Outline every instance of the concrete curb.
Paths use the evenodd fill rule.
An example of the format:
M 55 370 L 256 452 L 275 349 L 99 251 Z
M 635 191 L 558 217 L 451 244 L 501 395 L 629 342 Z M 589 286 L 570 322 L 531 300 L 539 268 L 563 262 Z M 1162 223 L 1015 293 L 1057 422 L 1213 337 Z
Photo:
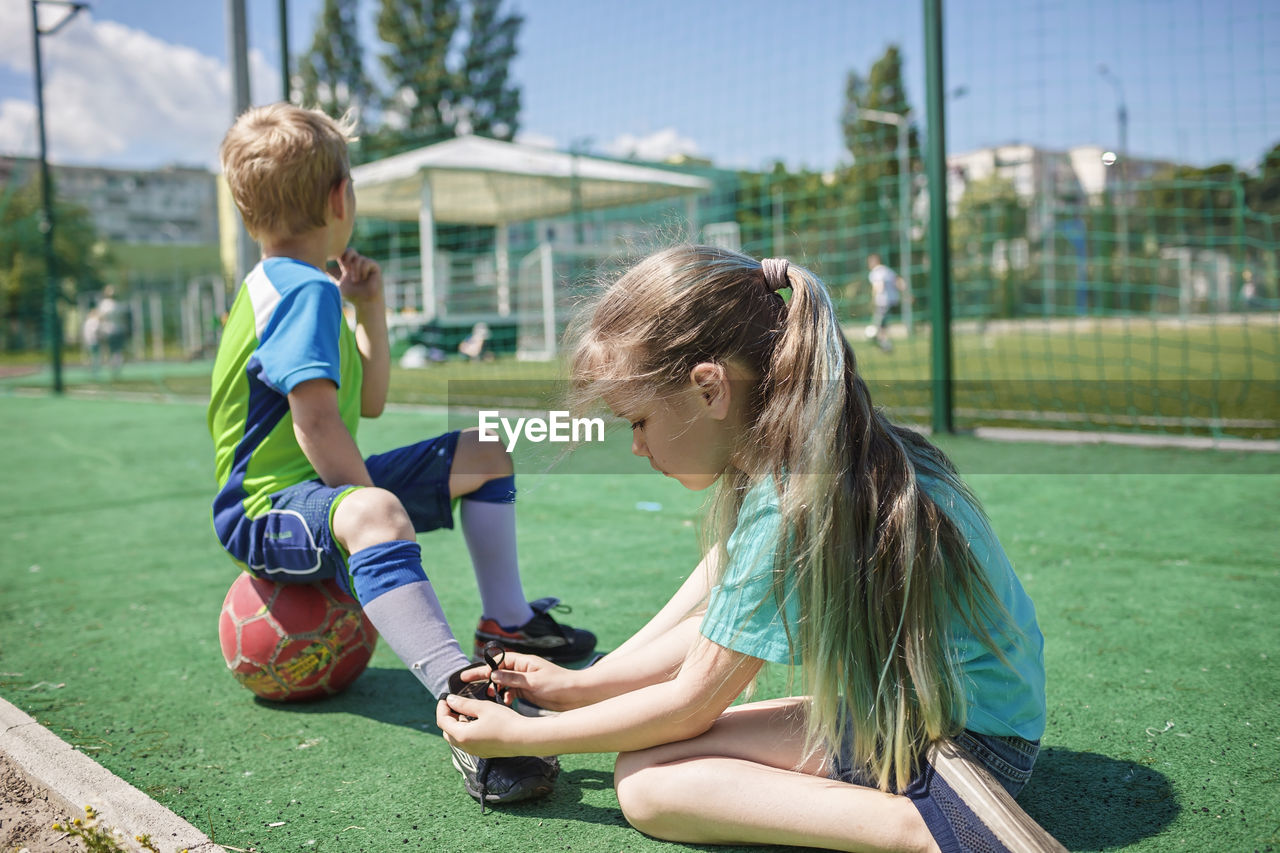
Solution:
M 18 708 L 0 697 L 0 753 L 6 754 L 32 781 L 77 807 L 92 806 L 99 814 L 99 825 L 118 830 L 125 836 L 127 843 L 136 848 L 134 836 L 146 834 L 163 853 L 186 850 L 192 853 L 222 853 L 223 848 L 215 844 L 195 827 L 66 743 Z
M 1108 444 L 1140 447 L 1275 453 L 1280 451 L 1280 440 L 1222 438 L 1172 435 L 1093 432 L 1052 429 L 1034 429 L 991 427 L 976 427 L 973 432 L 976 437 L 992 441 L 1033 442 L 1052 444 Z

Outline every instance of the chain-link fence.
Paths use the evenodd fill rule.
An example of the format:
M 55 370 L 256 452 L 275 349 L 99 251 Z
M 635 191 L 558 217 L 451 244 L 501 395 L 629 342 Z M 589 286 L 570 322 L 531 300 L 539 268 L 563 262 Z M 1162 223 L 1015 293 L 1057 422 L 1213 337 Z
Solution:
M 824 279 L 836 297 L 861 366 L 882 402 L 903 418 L 928 422 L 936 388 L 933 323 L 948 323 L 957 426 L 1012 425 L 1271 438 L 1280 435 L 1280 126 L 1273 92 L 1280 91 L 1280 62 L 1266 34 L 1280 32 L 1280 8 L 1244 0 L 1114 3 L 1095 0 L 1009 4 L 964 0 L 943 5 L 945 163 L 951 266 L 938 269 L 930 252 L 930 211 L 942 188 L 928 184 L 924 13 L 918 4 L 813 3 L 785 12 L 748 5 L 741 14 L 645 5 L 610 9 L 607 39 L 593 3 L 572 13 L 535 4 L 458 2 L 453 22 L 422 17 L 419 36 L 378 17 L 386 3 L 337 2 L 362 29 L 359 40 L 335 48 L 330 21 L 317 12 L 294 60 L 294 100 L 360 112 L 363 138 L 353 150 L 361 215 L 355 241 L 384 265 L 399 382 L 414 383 L 411 367 L 464 359 L 457 346 L 477 334 L 495 359 L 552 359 L 579 294 L 629 257 L 675 240 L 693 239 L 806 265 Z M 93 296 L 113 281 L 129 316 L 129 358 L 155 360 L 208 356 L 227 300 L 217 263 L 168 279 L 70 259 L 63 264 L 63 336 L 75 352 Z M 40 261 L 28 252 L 5 281 L 5 352 L 35 354 L 47 345 Z M 29 235 L 39 211 L 14 204 L 5 230 Z M 951 296 L 949 314 L 929 296 L 935 274 Z M 22 196 L 22 169 L 9 169 L 5 199 Z M 558 145 L 534 137 L 554 125 Z M 762 37 L 773 21 L 785 44 Z

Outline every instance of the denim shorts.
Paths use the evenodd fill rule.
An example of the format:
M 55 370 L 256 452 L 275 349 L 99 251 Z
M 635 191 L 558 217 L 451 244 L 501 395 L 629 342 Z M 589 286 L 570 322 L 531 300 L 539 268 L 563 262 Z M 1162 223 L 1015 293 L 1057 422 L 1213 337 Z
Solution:
M 332 533 L 331 518 L 341 500 L 360 487 L 346 485 L 331 487 L 316 479 L 282 489 L 271 495 L 272 509 L 255 519 L 240 522 L 249 526 L 243 541 L 249 545 L 247 555 L 232 554 L 245 563 L 253 575 L 277 582 L 306 583 L 332 578 L 347 587 L 346 555 Z M 453 526 L 452 505 L 448 483 L 459 434 L 455 431 L 365 459 L 373 485 L 393 493 L 404 507 L 417 533 Z
M 1040 748 L 1040 741 L 1029 741 L 1022 738 L 988 735 L 964 730 L 951 739 L 971 753 L 983 765 L 1011 796 L 1016 797 L 1029 780 Z M 866 778 L 852 768 L 852 760 L 847 751 L 834 761 L 828 774 L 830 778 L 867 787 L 875 787 L 874 781 Z
M 1030 779 L 1040 747 L 1040 741 L 1030 741 L 1017 737 L 1005 737 L 975 733 L 965 730 L 952 739 L 980 761 L 1009 794 L 1016 798 Z
M 898 792 L 911 799 L 935 841 L 944 853 L 963 853 L 974 850 L 1004 850 L 1007 846 L 990 824 L 988 818 L 1000 810 L 998 803 L 981 795 L 963 794 L 945 779 L 948 772 L 955 772 L 956 766 L 952 765 L 941 772 L 923 760 L 915 776 L 905 790 Z M 985 768 L 1011 797 L 1016 797 L 1029 779 L 1040 747 L 1039 743 L 1016 737 L 993 736 L 964 730 L 951 739 Z M 872 787 L 850 770 L 848 759 L 842 756 L 832 774 L 833 778 Z

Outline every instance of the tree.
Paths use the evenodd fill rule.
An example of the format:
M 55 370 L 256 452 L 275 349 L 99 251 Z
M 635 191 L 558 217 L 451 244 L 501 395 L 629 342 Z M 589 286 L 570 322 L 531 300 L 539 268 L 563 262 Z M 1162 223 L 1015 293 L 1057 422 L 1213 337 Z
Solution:
M 472 0 L 470 12 L 469 40 L 463 54 L 462 76 L 463 80 L 461 110 L 465 114 L 471 134 L 511 141 L 518 128 L 518 117 L 521 101 L 520 89 L 510 81 L 510 64 L 517 52 L 516 40 L 523 18 L 517 14 L 502 16 L 500 12 L 501 0 Z
M 387 48 L 380 57 L 388 88 L 382 99 L 383 122 L 373 143 L 383 155 L 470 133 L 510 141 L 518 130 L 518 115 L 521 104 L 520 88 L 511 81 L 510 66 L 517 53 L 516 39 L 524 19 L 516 13 L 502 14 L 502 0 L 381 0 L 376 31 Z
M 768 172 L 739 172 L 736 190 L 736 220 L 740 226 L 742 243 L 748 251 L 762 255 L 791 257 L 809 263 L 821 258 L 823 267 L 815 270 L 833 287 L 848 280 L 848 224 L 842 214 L 842 190 L 833 176 L 809 170 L 790 171 L 778 160 Z M 864 257 L 856 260 L 865 265 Z
M 1177 166 L 1167 168 L 1141 184 L 1136 193 L 1135 206 L 1158 219 L 1156 232 L 1198 240 L 1213 237 L 1230 237 L 1234 232 L 1241 203 L 1240 191 L 1245 177 L 1230 163 L 1221 163 L 1204 168 Z
M 1022 274 L 1018 267 L 1026 260 L 1028 214 L 1026 204 L 1018 195 L 1011 179 L 993 175 L 987 178 L 969 183 L 958 201 L 956 214 L 950 224 L 953 265 L 958 313 L 970 313 L 982 316 L 1014 316 L 1020 309 L 1019 279 Z
M 1280 276 L 1280 248 L 1276 242 L 1280 226 L 1280 144 L 1276 144 L 1267 153 L 1259 165 L 1257 174 L 1248 178 L 1245 185 L 1246 203 L 1251 215 L 1246 219 L 1245 228 L 1249 243 L 1254 247 L 1249 262 L 1261 296 L 1273 299 L 1280 298 L 1277 286 Z
M 910 110 L 902 75 L 902 65 L 899 48 L 891 44 L 872 66 L 867 77 L 863 77 L 855 70 L 848 71 L 846 82 L 845 105 L 841 117 L 841 124 L 846 146 L 853 157 L 855 166 L 884 167 L 879 174 L 896 174 L 896 128 L 868 120 L 860 114 L 862 110 L 869 109 L 906 115 Z M 918 151 L 918 140 L 913 126 L 911 140 L 911 148 Z
M 455 136 L 463 79 L 449 67 L 449 54 L 459 27 L 461 17 L 459 0 L 382 0 L 376 24 L 378 35 L 389 49 L 379 57 L 390 89 L 383 99 L 384 122 L 378 146 L 389 152 L 437 142 Z
M 1259 166 L 1257 175 L 1249 177 L 1246 182 L 1246 195 L 1248 208 L 1255 213 L 1273 216 L 1280 215 L 1280 144 L 1276 144 L 1267 152 Z
M 356 120 L 358 130 L 364 122 L 366 109 L 373 105 L 374 91 L 365 69 L 358 25 L 359 0 L 325 0 L 310 48 L 300 61 L 297 86 L 303 105 L 318 108 L 336 119 L 349 114 Z
M 48 278 L 44 253 L 41 195 L 37 181 L 29 180 L 20 185 L 13 185 L 0 196 L 0 312 L 5 324 L 3 336 L 9 348 L 32 346 L 41 338 Z M 64 203 L 54 203 L 54 273 L 61 298 L 72 298 L 77 292 L 99 290 L 105 281 L 100 266 L 108 260 L 99 249 L 100 240 L 88 212 L 82 208 Z
M 901 264 L 897 252 L 900 223 L 898 180 L 897 127 L 867 119 L 864 111 L 870 109 L 907 116 L 911 111 L 902 76 L 902 63 L 899 48 L 890 44 L 865 77 L 855 70 L 849 72 L 846 81 L 845 103 L 840 119 L 846 146 L 854 162 L 839 176 L 846 192 L 846 203 L 853 208 L 855 217 L 860 222 L 876 222 L 882 225 L 877 234 L 861 228 L 862 240 L 857 250 L 863 252 L 879 252 L 892 266 Z M 908 166 L 913 175 L 917 171 L 919 160 L 919 142 L 917 130 L 913 122 L 908 131 Z

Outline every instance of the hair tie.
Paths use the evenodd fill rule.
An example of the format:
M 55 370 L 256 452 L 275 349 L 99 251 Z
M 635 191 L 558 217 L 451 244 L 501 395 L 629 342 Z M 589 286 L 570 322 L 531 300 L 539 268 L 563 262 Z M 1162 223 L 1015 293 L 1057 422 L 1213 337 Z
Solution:
M 782 288 L 791 288 L 788 277 L 789 263 L 786 259 L 774 258 L 765 258 L 761 263 L 765 287 L 768 292 L 775 293 Z

